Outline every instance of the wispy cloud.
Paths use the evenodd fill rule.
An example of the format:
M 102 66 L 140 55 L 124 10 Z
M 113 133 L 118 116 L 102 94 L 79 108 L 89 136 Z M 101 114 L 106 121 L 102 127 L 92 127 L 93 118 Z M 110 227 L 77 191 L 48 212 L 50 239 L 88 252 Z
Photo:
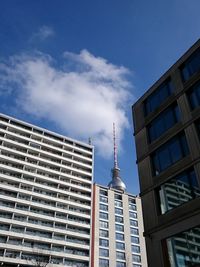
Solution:
M 79 54 L 64 52 L 64 62 L 63 66 L 59 68 L 55 67 L 54 61 L 50 56 L 43 54 L 27 55 L 23 55 L 12 57 L 4 64 L 0 64 L 0 80 L 4 82 L 0 84 L 0 88 L 8 88 L 12 87 L 16 96 L 16 105 L 27 113 L 49 120 L 56 124 L 69 135 L 79 139 L 86 140 L 91 136 L 98 151 L 102 156 L 107 157 L 111 156 L 112 152 L 112 123 L 115 122 L 117 126 L 118 138 L 119 145 L 123 137 L 124 131 L 129 125 L 126 113 L 127 103 L 130 96 L 130 91 L 131 85 L 127 78 L 129 70 L 122 66 L 117 66 L 107 62 L 105 58 L 96 57 L 86 50 L 82 50 Z M 4 89 L 2 92 L 7 93 Z
M 51 27 L 43 25 L 43 26 L 40 27 L 37 32 L 33 33 L 33 34 L 30 39 L 30 41 L 34 41 L 37 40 L 42 41 L 46 40 L 46 39 L 54 36 L 55 34 L 54 30 Z

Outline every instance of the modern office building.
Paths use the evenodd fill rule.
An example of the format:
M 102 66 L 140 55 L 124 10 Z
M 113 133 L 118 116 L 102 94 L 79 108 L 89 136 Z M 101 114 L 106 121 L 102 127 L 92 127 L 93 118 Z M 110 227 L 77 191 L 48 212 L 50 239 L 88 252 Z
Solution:
M 89 267 L 90 263 L 90 244 L 91 204 L 91 197 L 93 177 L 93 146 L 79 142 L 4 115 L 0 113 L 0 265 L 5 266 L 45 266 L 48 262 L 48 267 L 55 266 L 66 266 Z
M 200 39 L 133 105 L 133 112 L 138 169 L 140 179 L 141 197 L 143 209 L 144 227 L 144 235 L 146 240 L 147 250 L 147 255 L 149 267 L 179 267 L 200 266 L 200 180 Z
M 131 194 L 125 192 L 126 187 L 120 177 L 120 170 L 118 167 L 117 161 L 116 146 L 114 156 L 115 158 L 114 163 L 114 167 L 112 170 L 112 180 L 107 187 L 96 184 L 94 184 L 93 191 L 92 228 L 91 267 L 147 267 L 145 240 L 143 236 L 143 222 L 140 198 Z

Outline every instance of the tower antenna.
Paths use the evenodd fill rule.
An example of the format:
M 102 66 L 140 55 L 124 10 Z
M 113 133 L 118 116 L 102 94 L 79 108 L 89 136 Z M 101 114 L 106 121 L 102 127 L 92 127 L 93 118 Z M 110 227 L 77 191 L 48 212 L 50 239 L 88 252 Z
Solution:
M 114 168 L 117 169 L 118 167 L 117 155 L 117 151 L 116 136 L 115 127 L 115 123 L 113 123 L 113 137 L 114 151 Z

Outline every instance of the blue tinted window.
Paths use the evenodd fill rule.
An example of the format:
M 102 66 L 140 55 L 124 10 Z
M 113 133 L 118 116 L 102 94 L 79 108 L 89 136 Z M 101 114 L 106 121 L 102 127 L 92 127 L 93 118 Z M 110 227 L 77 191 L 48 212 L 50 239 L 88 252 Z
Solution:
M 134 243 L 139 244 L 139 238 L 134 236 L 131 236 L 131 243 Z
M 185 171 L 171 179 L 162 185 L 160 186 L 159 190 L 160 206 L 162 215 L 163 214 L 170 210 L 175 208 L 180 205 L 189 201 L 199 196 L 200 196 L 200 192 L 195 173 L 193 169 L 189 169 L 191 170 Z
M 197 84 L 188 91 L 188 97 L 191 108 L 192 109 L 194 109 L 200 106 L 200 83 Z
M 164 170 L 172 165 L 184 157 L 189 154 L 189 151 L 185 136 L 183 133 L 177 136 L 176 136 L 167 142 L 159 148 L 152 154 L 153 172 L 154 175 L 158 175 Z
M 140 253 L 140 247 L 135 245 L 132 245 L 131 248 L 132 248 L 132 252 L 139 253 Z
M 109 267 L 109 260 L 105 259 L 99 259 L 99 267 Z
M 116 242 L 116 249 L 123 250 L 125 249 L 125 244 L 121 242 Z
M 200 69 L 200 49 L 198 50 L 183 64 L 181 68 L 181 73 L 184 81 L 187 81 L 193 74 L 197 73 Z
M 108 247 L 109 245 L 109 241 L 106 239 L 101 239 L 100 237 L 99 242 L 99 246 Z
M 169 129 L 175 124 L 179 121 L 179 112 L 177 104 L 176 106 L 172 106 L 168 108 L 164 111 L 152 121 L 148 127 L 148 131 L 149 141 L 151 142 L 158 138 L 165 132 Z
M 171 80 L 167 80 L 157 89 L 148 97 L 144 103 L 145 115 L 147 115 L 152 112 L 157 108 L 159 107 L 161 103 L 165 101 L 165 99 L 166 99 L 172 94 L 173 90 L 173 89 L 172 85 Z

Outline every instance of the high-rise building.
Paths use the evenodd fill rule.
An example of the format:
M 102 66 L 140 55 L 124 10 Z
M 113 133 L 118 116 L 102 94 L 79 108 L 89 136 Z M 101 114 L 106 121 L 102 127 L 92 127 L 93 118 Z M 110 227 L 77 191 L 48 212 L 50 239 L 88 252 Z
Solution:
M 144 232 L 147 248 L 147 255 L 149 267 L 179 267 L 200 266 L 200 164 L 200 40 L 199 40 L 133 105 L 133 111 L 138 168 L 140 180 L 142 207 L 143 205 Z
M 143 222 L 140 198 L 131 194 L 125 192 L 126 187 L 120 176 L 120 170 L 118 166 L 115 139 L 115 132 L 114 134 L 114 167 L 112 170 L 112 179 L 107 187 L 96 184 L 95 183 L 93 189 L 92 228 L 91 267 L 147 267 L 145 240 L 143 236 Z
M 66 266 L 89 267 L 90 255 L 90 234 L 91 212 L 91 196 L 93 176 L 93 146 L 79 142 L 4 115 L 0 113 L 0 264 L 4 266 L 45 266 L 45 263 L 49 263 L 48 266 Z

